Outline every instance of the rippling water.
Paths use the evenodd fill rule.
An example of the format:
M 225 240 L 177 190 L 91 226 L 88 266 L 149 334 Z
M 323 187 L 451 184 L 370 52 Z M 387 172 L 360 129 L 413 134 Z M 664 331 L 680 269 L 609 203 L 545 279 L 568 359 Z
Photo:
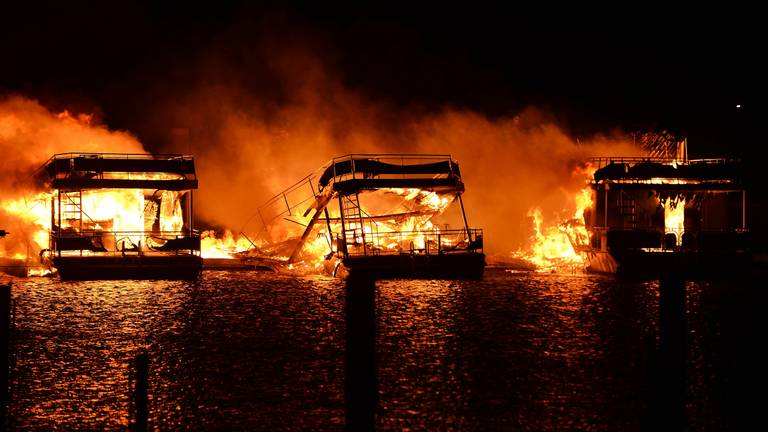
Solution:
M 15 305 L 13 426 L 20 430 L 125 430 L 130 415 L 129 362 L 137 352 L 150 353 L 150 424 L 157 430 L 343 430 L 345 422 L 345 289 L 343 281 L 321 277 L 295 278 L 267 273 L 206 272 L 200 283 L 135 281 L 63 282 L 47 279 L 16 280 L 13 290 Z M 374 425 L 381 430 L 635 430 L 658 427 L 653 400 L 664 391 L 664 382 L 654 378 L 665 366 L 659 355 L 659 283 L 629 283 L 603 277 L 515 273 L 489 270 L 484 281 L 384 281 L 376 283 L 376 376 L 378 396 Z M 681 402 L 690 430 L 742 429 L 759 420 L 760 399 L 753 397 L 766 383 L 761 352 L 768 326 L 762 312 L 765 296 L 757 283 L 688 283 L 686 305 L 687 329 L 686 400 Z

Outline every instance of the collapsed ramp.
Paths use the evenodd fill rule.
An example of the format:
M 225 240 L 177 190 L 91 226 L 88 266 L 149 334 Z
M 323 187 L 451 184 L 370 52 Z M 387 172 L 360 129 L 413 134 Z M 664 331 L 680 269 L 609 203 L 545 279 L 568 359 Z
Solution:
M 482 230 L 469 227 L 461 196 L 464 190 L 458 163 L 448 155 L 394 154 L 350 154 L 332 160 L 264 204 L 257 212 L 259 228 L 254 236 L 260 246 L 239 255 L 246 260 L 270 260 L 276 267 L 322 271 L 336 275 L 349 273 L 362 274 L 378 278 L 417 277 L 460 278 L 481 278 L 485 264 Z M 460 206 L 451 206 L 457 200 Z

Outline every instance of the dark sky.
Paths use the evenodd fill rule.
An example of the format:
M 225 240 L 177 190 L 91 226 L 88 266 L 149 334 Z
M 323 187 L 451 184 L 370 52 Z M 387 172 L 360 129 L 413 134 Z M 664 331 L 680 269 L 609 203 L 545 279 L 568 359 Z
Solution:
M 434 110 L 449 106 L 475 110 L 491 116 L 510 115 L 531 104 L 550 111 L 571 134 L 582 136 L 612 129 L 668 129 L 697 143 L 700 148 L 742 155 L 759 130 L 759 109 L 765 94 L 764 33 L 759 12 L 740 5 L 671 7 L 651 2 L 633 2 L 620 7 L 575 2 L 533 5 L 508 3 L 503 8 L 492 4 L 430 5 L 388 2 L 352 7 L 321 2 L 293 6 L 231 2 L 59 2 L 3 1 L 0 16 L 0 92 L 29 95 L 54 108 L 97 109 L 109 127 L 128 129 L 144 139 L 150 134 L 143 125 L 149 123 L 147 105 L 199 85 L 211 76 L 199 72 L 211 50 L 222 51 L 228 60 L 222 79 L 235 78 L 260 97 L 280 99 L 258 59 L 259 51 L 251 48 L 265 38 L 287 39 L 319 49 L 342 84 L 372 100 L 382 100 L 397 106 Z

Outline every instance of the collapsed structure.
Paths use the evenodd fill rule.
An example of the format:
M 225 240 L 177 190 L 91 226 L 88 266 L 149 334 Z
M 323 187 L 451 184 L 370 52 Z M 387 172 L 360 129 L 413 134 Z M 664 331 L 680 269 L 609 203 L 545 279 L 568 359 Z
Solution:
M 193 157 L 174 154 L 163 155 L 96 153 L 65 153 L 52 156 L 37 173 L 37 177 L 52 189 L 49 248 L 40 254 L 57 270 L 61 279 L 113 279 L 136 278 L 191 279 L 198 277 L 201 270 L 200 239 L 193 226 L 193 191 L 198 185 Z
M 450 155 L 383 154 L 351 154 L 336 158 L 267 202 L 258 211 L 262 227 L 257 236 L 260 246 L 242 254 L 241 257 L 269 258 L 277 265 L 293 266 L 301 263 L 319 266 L 334 276 L 347 272 L 379 278 L 408 277 L 481 278 L 485 264 L 482 229 L 470 228 L 461 198 L 464 188 L 458 164 Z M 437 216 L 443 215 L 450 204 L 456 200 L 460 202 L 460 227 L 437 226 Z
M 639 276 L 659 276 L 673 274 L 698 275 L 711 275 L 715 273 L 736 273 L 747 270 L 751 259 L 747 218 L 746 186 L 742 174 L 744 170 L 738 161 L 719 159 L 689 160 L 685 158 L 608 158 L 593 159 L 596 170 L 591 184 L 594 191 L 593 207 L 584 213 L 585 224 L 590 234 L 588 241 L 573 245 L 587 258 L 587 271 Z

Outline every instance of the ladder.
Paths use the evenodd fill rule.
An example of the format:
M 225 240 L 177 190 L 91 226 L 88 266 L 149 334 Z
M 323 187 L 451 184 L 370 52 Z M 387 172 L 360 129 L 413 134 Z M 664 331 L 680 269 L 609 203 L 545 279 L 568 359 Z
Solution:
M 347 245 L 363 246 L 363 254 L 365 254 L 365 234 L 363 226 L 362 212 L 360 206 L 358 193 L 354 193 L 341 197 L 342 209 L 341 208 L 344 225 L 344 240 Z M 360 238 L 361 242 L 356 241 Z
M 635 200 L 628 195 L 622 190 L 618 196 L 617 205 L 625 227 L 636 228 L 638 219 L 636 204 Z
M 62 219 L 68 221 L 70 225 L 79 231 L 82 231 L 82 221 L 83 217 L 82 204 L 82 193 L 81 189 L 76 191 L 64 192 L 63 195 L 61 214 Z

